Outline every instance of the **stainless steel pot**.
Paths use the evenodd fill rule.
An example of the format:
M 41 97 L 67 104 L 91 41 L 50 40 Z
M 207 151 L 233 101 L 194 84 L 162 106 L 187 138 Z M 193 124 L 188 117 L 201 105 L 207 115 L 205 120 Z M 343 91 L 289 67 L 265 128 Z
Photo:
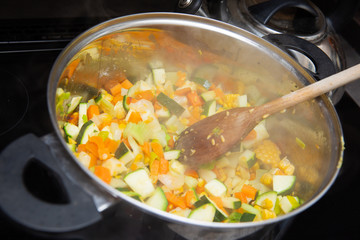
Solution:
M 168 222 L 170 228 L 188 239 L 233 239 L 246 236 L 270 225 L 294 216 L 307 209 L 324 195 L 335 179 L 342 164 L 343 142 L 341 127 L 334 108 L 326 96 L 304 103 L 268 119 L 267 127 L 274 140 L 295 165 L 299 182 L 297 190 L 306 201 L 302 206 L 286 215 L 261 222 L 237 223 L 215 223 L 201 222 L 173 215 L 150 207 L 125 195 L 101 181 L 80 163 L 67 147 L 57 122 L 62 119 L 56 111 L 56 90 L 59 85 L 68 91 L 88 97 L 96 93 L 91 90 L 106 83 L 109 75 L 125 71 L 128 77 L 138 79 L 148 75 L 148 63 L 162 61 L 167 69 L 176 68 L 191 69 L 195 62 L 210 62 L 222 64 L 223 68 L 247 84 L 258 87 L 265 97 L 257 98 L 257 104 L 287 93 L 313 81 L 312 77 L 297 63 L 280 49 L 266 41 L 236 27 L 213 20 L 190 15 L 167 13 L 152 13 L 128 16 L 108 21 L 92 28 L 74 40 L 62 52 L 53 66 L 49 79 L 48 92 L 48 104 L 55 135 L 45 136 L 41 141 L 32 136 L 28 136 L 16 142 L 5 149 L 1 156 L 1 162 L 7 162 L 0 167 L 0 183 L 0 192 L 15 188 L 26 191 L 25 187 L 18 187 L 21 181 L 8 181 L 14 175 L 19 175 L 21 171 L 13 170 L 26 166 L 27 162 L 35 158 L 58 173 L 60 177 L 65 179 L 65 188 L 69 188 L 71 210 L 62 205 L 55 212 L 50 205 L 40 206 L 36 220 L 31 219 L 31 214 L 22 215 L 28 211 L 28 204 L 22 203 L 18 204 L 15 212 L 12 206 L 11 197 L 0 195 L 0 205 L 8 215 L 21 224 L 39 231 L 68 231 L 81 228 L 100 219 L 100 213 L 118 204 L 128 204 Z M 80 59 L 85 64 L 70 75 L 63 71 L 74 59 Z M 50 213 L 55 213 L 57 220 L 44 221 L 41 217 Z M 27 193 L 25 199 L 38 206 L 43 204 Z M 298 147 L 295 140 L 296 136 L 306 143 L 305 151 Z M 83 201 L 85 206 L 78 217 L 76 209 Z M 31 150 L 17 151 L 29 147 L 41 146 L 41 150 Z M 71 224 L 64 221 L 69 214 L 71 214 Z M 99 45 L 104 52 L 95 52 Z M 146 33 L 147 39 L 142 35 L 134 32 Z M 78 76 L 79 82 L 70 76 Z M 77 198 L 79 192 L 86 193 Z

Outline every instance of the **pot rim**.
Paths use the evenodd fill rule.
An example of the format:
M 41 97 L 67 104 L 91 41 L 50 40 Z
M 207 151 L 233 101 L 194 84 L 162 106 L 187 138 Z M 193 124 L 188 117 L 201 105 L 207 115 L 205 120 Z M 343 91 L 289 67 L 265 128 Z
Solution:
M 259 222 L 235 223 L 229 223 L 203 222 L 182 217 L 159 210 L 146 205 L 116 190 L 99 179 L 89 170 L 76 160 L 72 152 L 67 148 L 66 143 L 61 134 L 56 117 L 55 104 L 55 94 L 60 75 L 62 74 L 63 68 L 72 58 L 75 54 L 92 41 L 116 30 L 140 27 L 144 28 L 162 24 L 169 25 L 186 26 L 199 28 L 217 32 L 240 41 L 246 41 L 260 49 L 270 51 L 271 56 L 278 60 L 295 74 L 302 77 L 309 83 L 315 82 L 310 74 L 293 59 L 280 49 L 265 40 L 260 38 L 253 34 L 230 24 L 207 18 L 193 15 L 178 13 L 168 13 L 156 12 L 154 13 L 143 13 L 130 15 L 112 19 L 94 26 L 80 35 L 68 44 L 62 51 L 57 58 L 50 72 L 47 91 L 47 102 L 51 121 L 57 136 L 61 139 L 60 142 L 72 158 L 72 162 L 75 162 L 87 175 L 90 178 L 109 193 L 116 199 L 122 199 L 129 203 L 138 207 L 147 213 L 154 215 L 171 222 L 215 229 L 235 229 L 262 226 L 279 222 L 292 217 L 298 214 L 314 204 L 324 195 L 336 179 L 341 166 L 344 147 L 343 135 L 339 119 L 334 107 L 328 98 L 324 95 L 319 98 L 324 104 L 329 113 L 333 118 L 331 122 L 338 145 L 338 149 L 336 158 L 338 163 L 336 170 L 330 178 L 329 182 L 324 185 L 310 200 L 291 212 L 273 219 L 264 220 Z M 110 205 L 97 207 L 100 213 Z

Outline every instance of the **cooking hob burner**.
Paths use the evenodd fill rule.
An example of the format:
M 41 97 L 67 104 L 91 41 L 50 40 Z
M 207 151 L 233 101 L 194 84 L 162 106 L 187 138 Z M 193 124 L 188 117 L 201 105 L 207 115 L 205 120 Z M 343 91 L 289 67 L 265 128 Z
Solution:
M 6 71 L 1 70 L 0 75 L 3 80 L 1 84 L 2 86 L 2 93 L 0 96 L 0 136 L 4 134 L 12 129 L 19 124 L 24 117 L 28 109 L 29 103 L 29 97 L 28 92 L 25 86 L 21 80 L 16 76 Z

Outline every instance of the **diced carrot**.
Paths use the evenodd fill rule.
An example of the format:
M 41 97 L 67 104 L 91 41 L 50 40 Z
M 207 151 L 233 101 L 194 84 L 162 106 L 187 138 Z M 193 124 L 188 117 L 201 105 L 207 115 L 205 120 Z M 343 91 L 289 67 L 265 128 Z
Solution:
M 98 156 L 100 160 L 105 160 L 109 158 L 110 157 L 110 153 L 108 148 L 106 147 L 105 146 L 103 139 L 101 136 L 93 136 L 89 138 L 88 142 L 89 144 L 93 143 L 96 144 L 97 148 L 97 156 Z M 96 155 L 94 152 L 93 154 L 96 156 Z
M 148 142 L 144 142 L 144 144 L 142 146 L 142 150 L 146 156 L 150 157 L 151 153 L 150 143 Z
M 246 197 L 244 193 L 242 192 L 236 192 L 235 194 L 234 192 L 234 197 L 238 198 L 242 203 L 247 203 L 248 202 Z
M 87 154 L 91 157 L 90 158 L 89 169 L 96 165 L 98 159 L 94 154 L 90 153 Z
M 139 112 L 133 111 L 133 113 L 132 111 L 128 120 L 128 122 L 137 123 L 141 121 L 142 121 L 142 120 L 141 116 Z
M 127 79 L 126 79 L 121 83 L 122 87 L 122 88 L 129 89 L 134 85 Z
M 190 87 L 185 87 L 187 88 L 179 88 L 175 90 L 174 94 L 180 96 L 185 96 L 192 91 Z
M 111 153 L 115 153 L 119 145 L 120 144 L 116 141 L 109 138 L 106 138 L 104 142 L 105 147 L 108 148 L 109 152 Z
M 110 91 L 113 96 L 117 95 L 117 94 L 121 93 L 121 90 L 123 87 L 121 83 L 117 83 L 117 84 L 110 88 Z
M 247 184 L 244 184 L 241 190 L 242 194 L 243 192 L 245 196 L 254 200 L 256 196 L 257 190 L 257 189 Z
M 165 192 L 166 197 L 168 201 L 169 202 L 174 205 L 174 206 L 179 207 L 183 209 L 186 209 L 187 207 L 185 200 L 185 198 L 183 197 L 178 197 L 174 194 L 170 192 Z
M 121 94 L 122 93 L 118 93 L 120 94 L 114 95 L 112 102 L 114 105 L 118 102 L 121 101 L 122 103 L 123 97 Z
M 249 134 L 242 140 L 246 140 L 244 141 L 248 140 L 251 140 L 256 139 L 257 135 L 256 131 L 254 129 L 252 130 L 251 130 Z
M 94 156 L 98 158 L 99 156 L 98 152 L 98 148 L 96 144 L 93 142 L 88 141 L 85 145 L 87 152 L 89 152 L 93 154 Z
M 94 174 L 108 184 L 110 183 L 111 179 L 111 174 L 110 169 L 107 168 L 102 166 L 94 166 Z
M 152 151 L 156 153 L 159 158 L 164 158 L 163 148 L 162 147 L 160 143 L 156 142 L 151 142 L 151 147 Z
M 99 115 L 100 113 L 99 107 L 96 105 L 90 105 L 87 110 L 87 113 L 88 119 L 92 119 L 94 115 Z
M 252 171 L 250 171 L 250 180 L 249 178 L 250 181 L 255 179 L 256 177 L 256 172 Z
M 150 176 L 152 180 L 153 184 L 157 184 L 156 183 L 158 179 L 159 170 L 160 166 L 160 161 L 157 159 L 153 160 L 153 161 L 150 166 Z
M 224 207 L 223 204 L 223 203 L 220 197 L 213 196 L 209 196 L 210 199 L 215 203 L 217 207 L 227 214 L 227 212 Z
M 141 99 L 145 99 L 149 101 L 152 101 L 154 99 L 154 95 L 152 91 L 153 90 L 147 90 L 139 92 L 136 96 L 136 98 Z
M 168 173 L 169 169 L 169 161 L 164 159 L 165 158 L 161 158 L 160 161 L 159 170 L 159 174 L 164 174 Z
M 204 102 L 201 98 L 196 92 L 197 91 L 192 91 L 186 95 L 188 100 L 192 106 L 201 106 L 205 103 Z
M 195 200 L 195 195 L 193 191 L 192 190 L 188 190 L 185 195 L 185 198 L 187 207 L 192 208 L 194 207 L 192 203 L 193 201 L 194 198 Z
M 184 72 L 178 71 L 177 74 L 178 79 L 177 80 L 175 83 L 175 86 L 180 87 L 184 85 L 186 80 L 186 73 Z
M 184 174 L 187 176 L 190 176 L 194 178 L 198 178 L 199 176 L 196 170 L 192 169 L 186 169 Z
M 211 170 L 216 174 L 216 178 L 218 179 L 221 179 L 221 176 L 219 172 L 218 168 L 215 167 Z
M 69 64 L 66 69 L 68 79 L 69 77 L 70 79 L 73 75 L 75 71 L 75 70 L 80 62 L 80 59 L 78 58 L 76 59 Z
M 245 211 L 241 208 L 239 208 L 235 210 L 237 212 L 243 214 Z
M 86 152 L 87 151 L 86 146 L 85 144 L 79 144 L 77 148 L 77 152 Z

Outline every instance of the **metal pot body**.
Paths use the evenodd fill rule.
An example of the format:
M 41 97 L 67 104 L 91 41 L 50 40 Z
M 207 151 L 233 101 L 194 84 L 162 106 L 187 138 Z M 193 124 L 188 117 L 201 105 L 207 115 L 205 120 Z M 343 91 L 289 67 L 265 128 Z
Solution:
M 301 207 L 288 214 L 275 219 L 258 222 L 235 224 L 201 222 L 176 216 L 150 207 L 121 193 L 101 181 L 80 163 L 67 147 L 58 124 L 61 118 L 56 111 L 56 90 L 59 85 L 67 91 L 89 98 L 97 93 L 92 91 L 105 84 L 109 76 L 114 76 L 124 70 L 130 79 L 144 79 L 149 73 L 148 64 L 161 61 L 166 69 L 191 69 L 194 64 L 213 62 L 221 65 L 225 71 L 229 71 L 248 86 L 254 85 L 262 92 L 266 93 L 266 98 L 259 97 L 256 102 L 259 104 L 290 92 L 314 81 L 312 77 L 288 55 L 268 42 L 236 27 L 213 20 L 190 15 L 166 13 L 153 13 L 128 16 L 108 21 L 92 28 L 77 38 L 64 49 L 53 66 L 49 79 L 48 92 L 48 104 L 52 123 L 55 129 L 56 140 L 60 142 L 60 149 L 57 154 L 62 155 L 61 162 L 69 178 L 73 179 L 91 193 L 92 185 L 101 190 L 94 197 L 95 204 L 100 212 L 114 204 L 129 204 L 168 222 L 176 232 L 188 238 L 209 238 L 204 232 L 211 232 L 213 239 L 232 239 L 248 235 L 268 225 L 273 224 L 299 214 L 317 201 L 326 192 L 337 176 L 342 160 L 343 145 L 341 128 L 335 110 L 326 95 L 304 103 L 268 119 L 267 124 L 270 134 L 286 156 L 291 159 L 297 170 L 296 174 L 299 180 L 298 191 L 306 201 Z M 82 68 L 78 68 L 72 75 L 77 77 L 68 78 L 64 71 L 69 64 L 79 58 L 84 64 Z M 306 144 L 306 149 L 299 148 L 294 139 L 301 138 Z

